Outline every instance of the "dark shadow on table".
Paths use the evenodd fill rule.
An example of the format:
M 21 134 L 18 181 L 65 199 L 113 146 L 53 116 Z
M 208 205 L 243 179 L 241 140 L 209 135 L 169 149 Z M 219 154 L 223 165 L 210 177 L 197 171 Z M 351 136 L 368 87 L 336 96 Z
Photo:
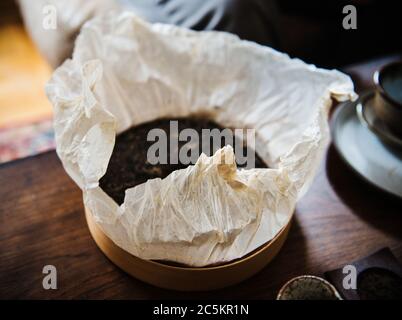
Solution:
M 288 237 L 281 250 L 271 263 L 258 273 L 249 279 L 235 285 L 222 289 L 204 292 L 184 292 L 161 289 L 147 284 L 126 275 L 126 281 L 132 282 L 133 292 L 141 292 L 141 296 L 150 299 L 252 299 L 275 299 L 280 287 L 292 277 L 302 274 L 306 264 L 306 248 L 305 239 L 296 212 L 289 232 Z
M 372 185 L 365 181 L 347 165 L 338 153 L 332 144 L 328 151 L 326 166 L 327 175 L 330 183 L 336 193 L 350 209 L 355 214 L 373 226 L 386 232 L 397 238 L 402 240 L 402 199 L 387 193 Z

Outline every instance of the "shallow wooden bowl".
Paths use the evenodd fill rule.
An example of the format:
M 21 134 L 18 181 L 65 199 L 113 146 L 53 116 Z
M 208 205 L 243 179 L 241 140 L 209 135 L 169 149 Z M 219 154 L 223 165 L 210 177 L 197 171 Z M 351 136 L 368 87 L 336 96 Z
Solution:
M 132 255 L 126 251 L 117 246 L 111 239 L 106 236 L 94 220 L 90 211 L 86 208 L 86 218 L 91 235 L 100 249 L 113 263 L 132 276 L 143 281 L 161 288 L 184 291 L 203 291 L 217 289 L 232 285 L 240 282 L 250 277 L 258 272 L 268 264 L 278 253 L 286 239 L 291 223 L 290 221 L 273 239 L 246 256 L 231 262 L 216 266 L 204 267 L 186 267 L 176 266 L 148 260 L 144 260 Z

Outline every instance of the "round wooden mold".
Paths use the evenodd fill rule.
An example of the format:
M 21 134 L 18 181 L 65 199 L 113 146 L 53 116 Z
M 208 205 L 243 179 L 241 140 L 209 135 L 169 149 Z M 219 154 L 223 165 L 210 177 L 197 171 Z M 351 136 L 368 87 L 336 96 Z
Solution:
M 214 266 L 198 267 L 174 266 L 173 265 L 139 258 L 118 247 L 110 238 L 108 238 L 94 220 L 92 214 L 87 207 L 85 209 L 87 223 L 91 234 L 97 245 L 104 254 L 117 266 L 132 276 L 138 279 L 155 286 L 167 289 L 183 291 L 204 291 L 217 289 L 236 284 L 250 277 L 258 272 L 266 266 L 279 252 L 287 237 L 291 222 L 290 220 L 285 227 L 281 229 L 273 239 L 255 250 L 246 256 L 224 264 Z

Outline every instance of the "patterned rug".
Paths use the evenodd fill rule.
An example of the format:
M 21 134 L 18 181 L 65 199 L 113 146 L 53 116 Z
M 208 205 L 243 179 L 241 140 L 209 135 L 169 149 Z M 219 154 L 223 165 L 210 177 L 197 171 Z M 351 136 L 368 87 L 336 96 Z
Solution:
M 40 153 L 50 150 L 55 149 L 54 132 L 53 133 L 52 119 L 47 119 L 31 124 L 12 127 L 0 128 L 0 163 L 2 163 L 21 158 L 34 155 Z

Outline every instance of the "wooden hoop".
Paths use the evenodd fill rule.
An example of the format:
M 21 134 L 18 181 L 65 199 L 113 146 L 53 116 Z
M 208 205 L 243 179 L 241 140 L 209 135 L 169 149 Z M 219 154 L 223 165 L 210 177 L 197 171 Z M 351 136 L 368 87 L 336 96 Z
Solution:
M 278 253 L 287 237 L 291 221 L 270 241 L 246 256 L 231 262 L 216 266 L 206 267 L 179 267 L 148 260 L 144 260 L 132 255 L 119 247 L 109 238 L 108 238 L 94 220 L 92 214 L 87 207 L 85 209 L 87 223 L 91 234 L 97 245 L 100 249 L 113 263 L 132 276 L 143 281 L 158 287 L 175 290 L 186 291 L 204 291 L 222 288 L 228 286 L 238 283 L 250 277 L 255 274 L 267 265 Z

